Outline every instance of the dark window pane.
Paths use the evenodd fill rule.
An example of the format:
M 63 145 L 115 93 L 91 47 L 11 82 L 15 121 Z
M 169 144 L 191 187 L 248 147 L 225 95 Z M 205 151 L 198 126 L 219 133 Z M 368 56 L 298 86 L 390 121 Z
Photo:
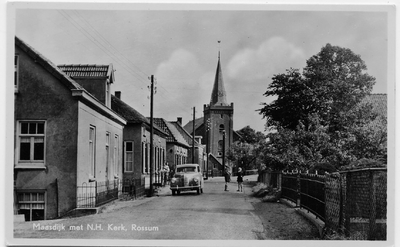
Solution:
M 29 141 L 28 143 L 23 142 L 25 143 L 20 143 L 20 160 L 30 160 L 30 145 Z
M 21 123 L 21 134 L 28 134 L 28 129 L 29 123 Z
M 29 134 L 36 134 L 36 123 L 29 123 Z
M 133 149 L 133 145 L 132 144 L 134 143 L 131 142 L 127 142 L 126 145 L 126 151 L 132 151 Z
M 24 214 L 25 216 L 25 221 L 30 221 L 30 210 L 28 209 L 20 209 L 19 211 L 18 209 L 18 214 Z
M 44 123 L 37 123 L 37 134 L 44 134 Z
M 44 210 L 42 209 L 32 209 L 32 221 L 39 220 L 44 220 Z
M 35 143 L 34 146 L 34 160 L 44 160 L 44 143 Z

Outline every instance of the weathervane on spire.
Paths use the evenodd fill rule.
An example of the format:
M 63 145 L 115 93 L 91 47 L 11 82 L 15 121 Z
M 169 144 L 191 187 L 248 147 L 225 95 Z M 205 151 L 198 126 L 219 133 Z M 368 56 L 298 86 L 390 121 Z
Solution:
M 220 59 L 220 45 L 221 41 L 219 39 L 218 44 L 219 44 L 218 49 L 219 50 L 218 53 L 218 59 Z

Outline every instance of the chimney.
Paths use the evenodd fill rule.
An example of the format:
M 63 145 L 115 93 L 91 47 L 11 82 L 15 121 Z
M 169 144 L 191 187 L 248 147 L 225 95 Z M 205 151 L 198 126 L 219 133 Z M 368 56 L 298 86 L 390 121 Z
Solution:
M 182 117 L 177 117 L 177 121 L 181 126 L 182 124 Z
M 115 96 L 119 99 L 121 99 L 121 91 L 115 91 Z

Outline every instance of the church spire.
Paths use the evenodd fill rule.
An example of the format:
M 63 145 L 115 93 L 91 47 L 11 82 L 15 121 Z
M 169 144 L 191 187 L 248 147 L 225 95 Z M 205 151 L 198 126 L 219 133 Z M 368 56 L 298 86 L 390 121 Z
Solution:
M 220 61 L 220 50 L 218 53 L 218 60 L 215 78 L 211 97 L 210 104 L 211 105 L 222 105 L 226 106 L 227 105 L 226 92 L 224 86 Z M 217 42 L 220 43 L 220 41 Z

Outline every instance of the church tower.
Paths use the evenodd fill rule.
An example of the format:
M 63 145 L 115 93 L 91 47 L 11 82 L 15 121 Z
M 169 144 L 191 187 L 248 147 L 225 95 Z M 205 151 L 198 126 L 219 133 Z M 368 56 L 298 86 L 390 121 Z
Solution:
M 220 55 L 219 53 L 215 78 L 210 100 L 210 104 L 204 104 L 204 122 L 207 148 L 210 155 L 209 159 L 211 167 L 209 169 L 217 168 L 219 170 L 223 170 L 223 153 L 225 149 L 225 154 L 233 142 L 233 114 L 234 104 L 232 103 L 228 104 L 226 92 L 224 85 L 220 59 Z M 229 163 L 225 158 L 225 164 Z M 224 134 L 225 136 L 225 143 L 224 140 Z

